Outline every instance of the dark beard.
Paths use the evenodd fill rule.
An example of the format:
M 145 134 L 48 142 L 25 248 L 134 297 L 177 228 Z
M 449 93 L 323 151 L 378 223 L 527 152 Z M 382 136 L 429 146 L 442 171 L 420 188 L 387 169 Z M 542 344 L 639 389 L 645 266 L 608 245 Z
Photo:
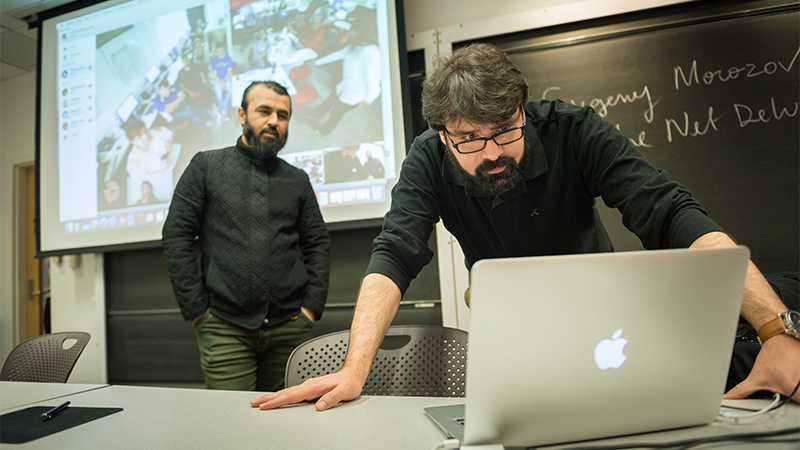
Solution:
M 259 135 L 257 135 L 255 129 L 250 125 L 249 121 L 246 117 L 243 126 L 243 135 L 247 143 L 255 156 L 265 161 L 270 160 L 278 154 L 286 144 L 288 137 L 288 129 L 285 135 L 278 139 L 267 137 L 266 141 L 262 142 Z M 280 135 L 276 127 L 272 126 L 264 130 L 260 134 L 269 131 L 277 135 Z
M 528 144 L 525 140 L 525 146 L 522 158 L 519 164 L 511 156 L 501 156 L 496 160 L 484 160 L 481 164 L 476 167 L 476 174 L 472 175 L 464 170 L 453 153 L 453 151 L 448 148 L 446 152 L 463 180 L 468 188 L 474 189 L 479 196 L 496 196 L 511 190 L 525 180 L 521 166 L 527 157 L 528 153 Z M 501 173 L 492 174 L 487 172 L 502 166 L 507 167 Z

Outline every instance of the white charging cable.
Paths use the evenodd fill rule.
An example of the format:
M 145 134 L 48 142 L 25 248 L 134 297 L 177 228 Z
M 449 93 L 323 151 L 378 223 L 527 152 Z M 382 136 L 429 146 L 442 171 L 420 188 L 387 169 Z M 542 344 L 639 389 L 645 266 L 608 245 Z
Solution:
M 780 401 L 780 394 L 775 393 L 774 396 L 774 401 L 762 409 L 757 411 L 745 413 L 736 413 L 721 411 L 719 412 L 719 416 L 724 418 L 733 419 L 736 424 L 739 420 L 745 418 L 749 418 L 757 416 L 767 412 L 777 405 Z
M 435 446 L 434 446 L 432 450 L 454 450 L 459 449 L 460 445 L 460 441 L 457 439 L 446 439 Z

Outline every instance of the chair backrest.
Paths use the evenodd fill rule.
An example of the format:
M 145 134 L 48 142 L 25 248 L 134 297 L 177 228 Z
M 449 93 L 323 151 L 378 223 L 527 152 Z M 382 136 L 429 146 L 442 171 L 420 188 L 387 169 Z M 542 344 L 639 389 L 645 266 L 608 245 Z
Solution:
M 467 332 L 459 329 L 437 326 L 412 325 L 390 327 L 374 361 L 362 392 L 365 395 L 455 397 L 464 397 L 467 354 Z M 312 339 L 298 346 L 289 357 L 286 370 L 285 387 L 301 384 L 306 379 L 335 372 L 343 365 L 349 341 L 349 330 L 328 334 Z
M 14 348 L 6 360 L 0 373 L 0 381 L 42 382 L 61 383 L 66 383 L 77 360 L 91 338 L 90 334 L 83 332 L 62 332 L 38 336 L 24 341 Z M 75 340 L 75 344 L 68 348 L 63 348 L 66 340 Z

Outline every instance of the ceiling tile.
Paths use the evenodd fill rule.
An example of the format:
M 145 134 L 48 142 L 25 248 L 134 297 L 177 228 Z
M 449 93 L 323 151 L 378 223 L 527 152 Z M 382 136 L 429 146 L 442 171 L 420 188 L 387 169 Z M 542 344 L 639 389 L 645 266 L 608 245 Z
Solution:
M 22 35 L 34 40 L 34 41 L 38 40 L 38 28 L 27 29 L 27 25 L 23 28 L 17 29 L 16 32 Z
M 12 30 L 27 29 L 28 25 L 25 21 L 9 16 L 6 14 L 2 14 L 0 17 L 0 25 L 1 25 Z
M 0 35 L 0 59 L 4 62 L 18 67 L 24 69 L 33 70 L 36 66 L 36 56 L 37 48 L 36 41 L 19 33 L 11 31 L 7 31 Z
M 3 62 L 0 62 L 0 80 L 3 80 L 28 73 L 29 71 L 7 64 Z

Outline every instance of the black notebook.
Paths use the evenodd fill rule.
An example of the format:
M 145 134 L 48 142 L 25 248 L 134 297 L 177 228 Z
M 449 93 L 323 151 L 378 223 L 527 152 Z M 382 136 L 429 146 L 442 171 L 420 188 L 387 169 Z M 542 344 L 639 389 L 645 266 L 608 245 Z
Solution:
M 0 443 L 7 444 L 15 444 L 28 442 L 110 415 L 123 410 L 123 408 L 69 407 L 52 419 L 45 421 L 41 418 L 42 414 L 52 409 L 54 406 L 36 406 L 5 414 L 0 417 Z

